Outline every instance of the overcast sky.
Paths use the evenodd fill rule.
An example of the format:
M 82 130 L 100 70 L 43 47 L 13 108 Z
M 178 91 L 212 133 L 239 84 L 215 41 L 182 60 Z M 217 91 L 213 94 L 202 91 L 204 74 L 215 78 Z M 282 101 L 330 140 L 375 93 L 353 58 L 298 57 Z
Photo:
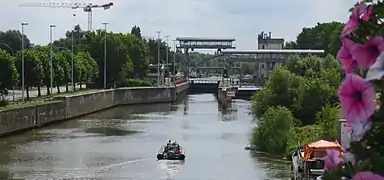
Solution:
M 281 37 L 287 40 L 294 40 L 303 27 L 313 26 L 318 22 L 340 21 L 345 22 L 348 17 L 348 10 L 357 0 L 87 0 L 57 0 L 51 2 L 91 2 L 95 4 L 101 4 L 113 2 L 114 6 L 107 10 L 95 9 L 93 13 L 93 29 L 103 28 L 102 22 L 106 21 L 110 23 L 108 29 L 112 31 L 123 32 L 129 32 L 132 26 L 136 25 L 140 27 L 144 36 L 155 37 L 157 30 L 162 30 L 162 36 L 167 35 L 171 36 L 170 40 L 180 36 L 217 37 L 236 37 L 236 49 L 256 49 L 257 35 L 262 31 L 267 32 L 271 31 L 273 37 Z M 49 2 L 49 0 L 1 0 L 0 12 L 1 22 L 1 30 L 22 28 L 20 23 L 24 21 L 30 23 L 24 30 L 33 43 L 46 45 L 49 41 L 49 23 L 58 25 L 54 32 L 54 39 L 64 36 L 65 31 L 71 28 L 75 24 L 80 24 L 83 29 L 87 29 L 87 14 L 81 10 L 50 8 L 32 8 L 18 7 L 18 5 L 27 2 Z M 71 15 L 76 12 L 76 19 Z

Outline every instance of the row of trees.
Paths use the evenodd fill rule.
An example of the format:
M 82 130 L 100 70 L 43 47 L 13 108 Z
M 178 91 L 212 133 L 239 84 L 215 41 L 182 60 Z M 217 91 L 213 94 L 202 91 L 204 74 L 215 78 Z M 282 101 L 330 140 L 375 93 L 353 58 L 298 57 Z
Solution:
M 84 31 L 77 25 L 74 30 L 67 31 L 64 38 L 54 41 L 53 46 L 53 82 L 54 86 L 69 85 L 71 81 L 72 69 L 72 38 L 73 31 L 74 49 L 74 83 L 87 83 L 97 88 L 102 88 L 104 83 L 104 41 L 107 36 L 107 63 L 106 70 L 108 87 L 115 85 L 121 86 L 138 85 L 147 86 L 151 84 L 147 81 L 133 80 L 132 79 L 141 79 L 145 78 L 148 72 L 149 64 L 157 64 L 157 40 L 151 39 L 146 39 L 142 37 L 140 28 L 136 26 L 132 28 L 131 33 L 121 33 L 105 32 L 101 30 L 97 30 L 92 32 Z M 16 30 L 9 30 L 0 34 L 0 89 L 8 89 L 21 87 L 21 33 Z M 44 46 L 38 46 L 31 45 L 30 40 L 25 36 L 26 41 L 24 54 L 25 60 L 25 85 L 27 92 L 27 97 L 29 97 L 28 91 L 29 87 L 37 87 L 41 96 L 40 87 L 46 86 L 49 95 L 50 79 L 50 45 Z M 173 53 L 161 39 L 161 54 L 162 63 L 166 58 L 166 51 L 169 51 L 168 56 L 172 57 Z
M 297 55 L 293 56 L 281 67 L 274 70 L 271 75 L 264 89 L 252 97 L 252 114 L 259 119 L 258 126 L 254 129 L 251 144 L 259 150 L 275 154 L 285 154 L 296 148 L 300 144 L 321 139 L 333 140 L 337 138 L 337 134 L 339 115 L 339 106 L 336 92 L 343 76 L 339 62 L 334 56 L 341 45 L 339 39 L 343 24 L 336 22 L 329 23 L 318 23 L 315 27 L 305 28 L 298 36 L 296 42 L 288 42 L 285 47 L 291 49 L 324 49 L 327 55 L 324 57 L 311 56 L 301 57 Z

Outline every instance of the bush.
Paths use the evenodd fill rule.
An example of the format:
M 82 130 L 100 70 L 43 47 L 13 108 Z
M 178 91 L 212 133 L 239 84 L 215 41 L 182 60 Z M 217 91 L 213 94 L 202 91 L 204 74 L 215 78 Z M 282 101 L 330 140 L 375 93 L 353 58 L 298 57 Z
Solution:
M 0 100 L 0 107 L 4 107 L 8 105 L 9 104 L 7 100 Z
M 332 141 L 338 138 L 338 127 L 340 116 L 339 117 L 340 111 L 339 107 L 335 106 L 331 106 L 327 105 L 328 106 L 323 107 L 321 111 L 319 111 L 316 115 L 316 121 L 318 125 L 319 129 L 321 129 L 321 137 L 328 140 L 332 140 Z
M 150 87 L 153 85 L 148 81 L 137 79 L 125 79 L 121 82 L 118 82 L 117 85 L 117 87 Z
M 289 146 L 289 142 L 293 134 L 292 130 L 294 126 L 295 122 L 291 111 L 285 107 L 280 106 L 276 107 L 272 107 L 268 108 L 264 115 L 262 116 L 261 120 L 258 125 L 254 130 L 251 141 L 252 146 L 255 146 L 257 150 L 259 150 L 274 154 L 282 154 L 287 152 Z

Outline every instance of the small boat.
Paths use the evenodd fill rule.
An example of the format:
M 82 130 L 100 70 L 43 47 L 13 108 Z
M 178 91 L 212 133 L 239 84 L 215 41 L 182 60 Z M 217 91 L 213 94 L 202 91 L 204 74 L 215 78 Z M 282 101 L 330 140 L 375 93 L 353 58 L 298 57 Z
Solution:
M 292 178 L 290 179 L 297 180 L 302 180 L 304 179 L 309 180 L 316 179 L 323 174 L 324 170 L 324 159 L 327 150 L 332 149 L 338 150 L 342 154 L 343 149 L 337 140 L 332 142 L 330 141 L 321 140 L 319 141 L 305 144 L 303 147 L 299 147 L 292 155 L 291 169 L 292 171 Z
M 158 153 L 157 155 L 157 159 L 160 160 L 185 160 L 185 155 L 182 146 L 178 144 L 174 145 L 174 144 L 170 146 L 168 145 L 164 145 L 160 148 Z

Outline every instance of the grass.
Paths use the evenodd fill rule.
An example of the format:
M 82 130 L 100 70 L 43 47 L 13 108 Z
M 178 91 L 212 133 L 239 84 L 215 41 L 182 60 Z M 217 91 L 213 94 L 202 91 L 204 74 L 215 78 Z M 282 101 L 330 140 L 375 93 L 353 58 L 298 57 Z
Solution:
M 42 105 L 55 103 L 60 102 L 62 101 L 37 101 L 35 102 L 26 103 L 14 104 L 8 105 L 4 107 L 0 107 L 0 112 L 2 111 L 14 109 L 18 109 L 23 108 L 37 106 Z

